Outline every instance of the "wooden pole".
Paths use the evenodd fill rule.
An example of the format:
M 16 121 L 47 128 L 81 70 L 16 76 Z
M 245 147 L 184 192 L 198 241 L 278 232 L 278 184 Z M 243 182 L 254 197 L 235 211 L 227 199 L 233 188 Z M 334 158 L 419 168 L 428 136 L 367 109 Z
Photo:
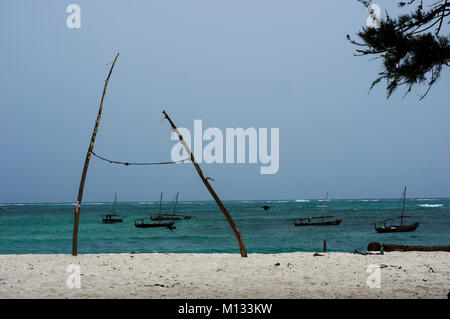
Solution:
M 323 252 L 326 252 L 327 251 L 327 247 L 326 240 L 323 240 Z
M 192 154 L 188 145 L 187 145 L 182 136 L 175 125 L 165 111 L 163 111 L 164 116 L 169 122 L 172 128 L 178 136 L 179 140 L 185 148 L 190 157 L 193 164 L 198 174 L 206 187 L 216 202 L 220 209 L 227 219 L 237 239 L 240 248 L 240 252 L 242 257 L 247 257 L 247 254 L 243 239 L 242 238 L 238 228 L 231 216 L 210 184 L 200 168 L 194 157 L 193 152 Z
M 73 230 L 72 253 L 73 256 L 77 256 L 77 248 L 78 232 L 79 218 L 82 200 L 85 181 L 87 173 L 88 167 L 95 141 L 101 117 L 104 99 L 110 77 L 115 64 L 119 55 L 118 52 L 113 62 L 108 75 L 106 79 L 101 100 L 97 117 L 88 150 L 86 156 L 81 178 L 77 200 L 77 202 L 74 211 L 74 226 Z

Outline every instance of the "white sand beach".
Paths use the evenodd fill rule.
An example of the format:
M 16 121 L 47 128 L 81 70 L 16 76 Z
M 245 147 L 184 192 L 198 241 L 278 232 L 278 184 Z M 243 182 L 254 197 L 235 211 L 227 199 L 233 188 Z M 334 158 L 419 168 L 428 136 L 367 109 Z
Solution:
M 236 254 L 124 254 L 80 255 L 76 257 L 69 255 L 0 255 L 0 298 L 446 298 L 450 290 L 450 252 L 392 252 L 381 255 L 357 255 L 349 253 L 325 253 L 321 256 L 313 256 L 314 253 L 300 252 L 279 254 L 250 254 L 248 258 L 242 258 Z M 80 265 L 80 288 L 69 289 L 66 283 L 71 273 L 66 271 L 69 264 Z M 366 270 L 370 264 L 380 265 L 380 288 L 368 288 L 367 279 L 371 274 Z

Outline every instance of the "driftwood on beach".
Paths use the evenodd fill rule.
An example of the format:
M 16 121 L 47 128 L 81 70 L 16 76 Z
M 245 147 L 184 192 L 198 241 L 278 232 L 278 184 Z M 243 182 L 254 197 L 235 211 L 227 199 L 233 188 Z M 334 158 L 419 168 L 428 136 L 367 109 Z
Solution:
M 410 245 L 409 245 L 387 244 L 382 244 L 383 249 L 385 252 L 396 251 L 445 251 L 450 252 L 450 245 L 436 246 L 430 246 Z

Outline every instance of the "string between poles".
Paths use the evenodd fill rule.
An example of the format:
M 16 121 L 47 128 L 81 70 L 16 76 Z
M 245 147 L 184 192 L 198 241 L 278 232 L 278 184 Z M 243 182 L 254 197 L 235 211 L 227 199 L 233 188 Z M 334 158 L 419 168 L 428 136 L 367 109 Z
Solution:
M 189 158 L 185 159 L 176 161 L 156 162 L 126 162 L 111 160 L 104 157 L 97 155 L 93 150 L 91 151 L 92 155 L 93 155 L 101 160 L 114 164 L 129 166 L 135 166 L 158 165 L 162 165 L 175 164 L 183 162 L 188 161 L 191 159 Z

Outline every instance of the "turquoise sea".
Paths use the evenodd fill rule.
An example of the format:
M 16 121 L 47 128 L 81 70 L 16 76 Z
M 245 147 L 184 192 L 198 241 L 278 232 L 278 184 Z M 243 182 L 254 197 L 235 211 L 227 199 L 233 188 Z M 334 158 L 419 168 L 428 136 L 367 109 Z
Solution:
M 399 199 L 391 200 L 329 200 L 327 215 L 333 215 L 343 220 L 340 226 L 316 227 L 295 227 L 291 218 L 321 215 L 322 200 L 224 201 L 242 234 L 248 253 L 276 253 L 302 251 L 322 251 L 322 240 L 327 240 L 328 251 L 354 252 L 354 250 L 365 251 L 368 243 L 374 241 L 387 243 L 429 245 L 450 245 L 450 199 L 407 199 L 406 215 L 425 216 L 417 230 L 409 233 L 378 234 L 370 222 L 400 215 L 401 203 Z M 176 230 L 172 231 L 165 228 L 139 229 L 134 226 L 133 219 L 147 217 L 149 212 L 158 212 L 159 202 L 117 203 L 118 214 L 125 216 L 124 222 L 117 224 L 102 224 L 100 214 L 112 212 L 113 203 L 83 203 L 80 218 L 78 252 L 83 253 L 135 253 L 152 252 L 175 253 L 239 253 L 238 245 L 233 233 L 225 217 L 218 208 L 215 202 L 178 202 L 177 213 L 197 216 L 191 219 L 175 222 Z M 33 253 L 50 254 L 71 254 L 73 219 L 73 203 L 40 203 L 38 204 L 0 204 L 0 254 L 29 254 Z M 266 212 L 260 206 L 269 205 L 272 209 Z M 168 209 L 169 203 L 164 202 L 163 211 Z M 413 219 L 406 219 L 408 224 Z

